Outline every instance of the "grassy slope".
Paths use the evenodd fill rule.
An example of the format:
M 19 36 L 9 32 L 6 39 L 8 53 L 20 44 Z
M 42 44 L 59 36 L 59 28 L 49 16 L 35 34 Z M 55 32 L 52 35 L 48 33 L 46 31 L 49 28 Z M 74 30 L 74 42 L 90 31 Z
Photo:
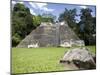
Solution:
M 25 73 L 36 72 L 40 72 L 55 71 L 64 70 L 68 70 L 70 68 L 66 68 L 66 69 L 60 64 L 59 65 L 59 61 L 64 54 L 68 49 L 64 48 L 34 48 L 30 49 L 26 48 L 12 48 L 12 73 Z M 95 52 L 95 48 L 93 45 L 92 47 L 90 46 L 88 47 L 93 50 L 90 51 Z

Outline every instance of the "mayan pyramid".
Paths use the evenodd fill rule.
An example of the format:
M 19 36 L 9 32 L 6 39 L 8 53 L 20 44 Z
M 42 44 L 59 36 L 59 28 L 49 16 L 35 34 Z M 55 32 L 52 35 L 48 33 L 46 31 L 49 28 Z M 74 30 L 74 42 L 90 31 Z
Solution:
M 49 47 L 52 46 L 50 47 L 57 46 L 58 46 L 62 43 L 60 42 L 68 41 L 72 39 L 75 40 L 79 40 L 79 39 L 72 29 L 69 27 L 67 23 L 63 22 L 62 23 L 58 23 L 54 24 L 50 23 L 41 23 L 41 25 L 34 30 L 19 43 L 17 47 L 28 47 L 28 45 L 38 43 L 39 45 L 39 47 Z

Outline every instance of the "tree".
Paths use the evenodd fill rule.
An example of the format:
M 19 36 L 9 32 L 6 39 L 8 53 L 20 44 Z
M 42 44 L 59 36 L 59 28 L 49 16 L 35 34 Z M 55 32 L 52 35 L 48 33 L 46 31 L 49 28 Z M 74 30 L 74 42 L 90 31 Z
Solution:
M 76 29 L 73 27 L 76 27 L 76 21 L 75 17 L 77 16 L 76 11 L 76 9 L 71 9 L 69 10 L 65 8 L 65 11 L 64 12 L 60 14 L 58 19 L 60 22 L 63 21 L 67 22 L 70 27 L 74 29 Z
M 50 13 L 46 14 L 48 13 L 44 13 L 43 12 L 41 21 L 44 22 L 49 22 L 54 23 L 56 18 L 57 17 Z
M 42 18 L 41 15 L 37 15 L 39 16 L 33 16 L 33 25 L 36 27 L 40 25 L 41 23 Z
M 88 8 L 86 9 L 81 9 L 81 12 L 80 17 L 81 21 L 79 22 L 80 26 L 81 31 L 80 29 L 81 37 L 85 42 L 86 45 L 91 45 L 92 40 L 93 38 L 93 34 L 95 34 L 95 28 L 96 22 L 96 18 L 92 17 L 91 13 L 92 11 L 92 10 Z
M 35 27 L 33 24 L 33 18 L 31 14 L 30 15 L 30 11 L 29 8 L 26 7 L 22 4 L 19 3 L 15 4 L 15 5 L 12 11 L 12 46 L 16 46 L 24 37 L 25 39 L 25 36 L 29 34 Z

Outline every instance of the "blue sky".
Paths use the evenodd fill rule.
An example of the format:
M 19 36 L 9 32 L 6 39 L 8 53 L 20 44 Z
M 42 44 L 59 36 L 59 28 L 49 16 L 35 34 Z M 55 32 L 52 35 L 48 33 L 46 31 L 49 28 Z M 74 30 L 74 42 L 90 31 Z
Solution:
M 80 9 L 84 8 L 84 9 L 88 8 L 92 9 L 93 12 L 92 13 L 91 12 L 92 16 L 96 16 L 95 10 L 95 6 L 88 6 L 82 5 L 84 6 L 80 5 L 76 5 L 66 4 L 62 4 L 48 3 L 41 3 L 37 2 L 39 3 L 35 2 L 23 1 L 24 2 L 12 1 L 12 8 L 16 3 L 20 3 L 23 4 L 30 9 L 30 11 L 32 15 L 36 15 L 44 13 L 51 13 L 57 17 L 59 17 L 59 13 L 60 15 L 65 9 L 66 7 L 68 10 L 76 8 L 77 12 L 77 14 L 80 14 Z M 79 17 L 75 17 L 79 20 L 81 19 Z

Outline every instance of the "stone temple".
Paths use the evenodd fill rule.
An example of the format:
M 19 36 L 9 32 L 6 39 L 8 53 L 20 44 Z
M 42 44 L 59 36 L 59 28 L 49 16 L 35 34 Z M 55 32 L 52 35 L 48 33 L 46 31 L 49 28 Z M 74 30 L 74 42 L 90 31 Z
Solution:
M 76 46 L 84 45 L 84 41 L 80 40 L 74 32 L 68 25 L 68 24 L 64 22 L 61 22 L 53 24 L 51 23 L 41 23 L 41 25 L 34 30 L 20 42 L 17 46 L 18 47 L 28 47 L 28 45 L 34 44 L 38 43 L 39 47 L 55 47 L 60 46 L 60 45 L 65 43 L 66 42 L 70 43 L 69 42 L 71 41 L 73 45 L 78 45 Z

